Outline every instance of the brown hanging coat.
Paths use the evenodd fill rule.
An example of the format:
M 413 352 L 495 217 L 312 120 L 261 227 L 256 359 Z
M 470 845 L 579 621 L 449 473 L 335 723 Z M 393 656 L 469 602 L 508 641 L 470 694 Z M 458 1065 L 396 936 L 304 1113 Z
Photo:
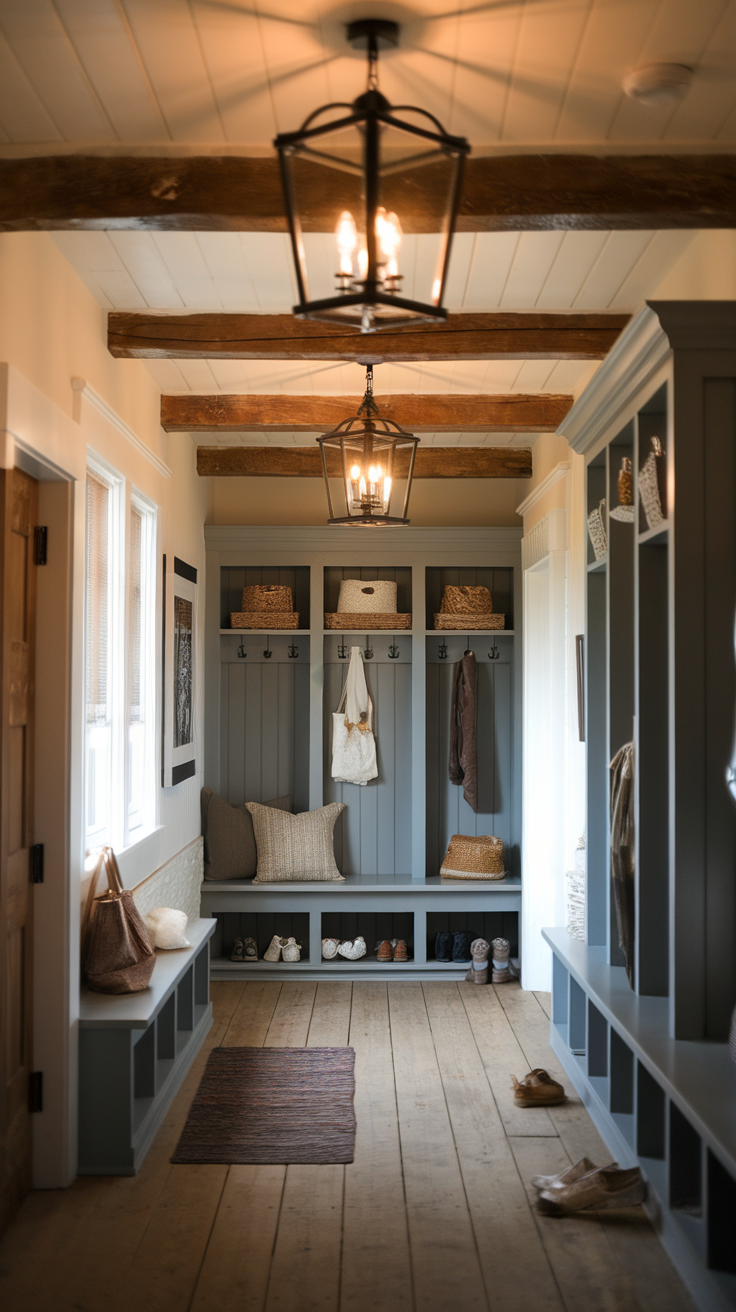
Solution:
M 463 785 L 464 798 L 475 812 L 478 808 L 478 780 L 476 734 L 476 696 L 477 668 L 474 652 L 469 652 L 454 666 L 451 714 L 449 776 L 451 783 Z
M 611 777 L 611 872 L 618 930 L 619 945 L 624 954 L 627 974 L 631 987 L 635 988 L 635 847 L 634 824 L 634 744 L 628 743 L 622 747 L 610 763 Z

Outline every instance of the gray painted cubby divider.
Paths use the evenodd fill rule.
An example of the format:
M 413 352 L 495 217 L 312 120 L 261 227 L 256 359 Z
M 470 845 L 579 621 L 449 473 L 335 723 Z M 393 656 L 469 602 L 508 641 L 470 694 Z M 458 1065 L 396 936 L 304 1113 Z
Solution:
M 235 805 L 291 793 L 295 810 L 313 809 L 336 799 L 347 803 L 336 827 L 335 851 L 345 884 L 271 885 L 204 883 L 202 913 L 219 917 L 211 970 L 220 977 L 284 976 L 424 977 L 465 971 L 432 960 L 435 929 L 445 926 L 502 933 L 517 945 L 521 890 L 520 632 L 521 628 L 520 529 L 439 529 L 265 528 L 206 526 L 205 782 Z M 364 664 L 374 705 L 379 777 L 366 787 L 335 783 L 331 777 L 331 727 L 348 664 L 342 655 L 355 645 L 372 653 Z M 478 744 L 480 767 L 480 811 L 475 815 L 447 776 L 451 670 L 469 643 L 479 661 Z M 398 611 L 412 614 L 410 631 L 325 631 L 324 611 L 336 612 L 341 579 L 350 577 L 394 579 L 398 586 Z M 246 578 L 248 582 L 289 582 L 299 593 L 309 627 L 293 634 L 227 632 L 223 622 Z M 499 883 L 452 883 L 436 876 L 453 832 L 499 834 L 507 846 L 509 878 Z M 486 583 L 508 626 L 504 632 L 436 633 L 431 627 L 446 583 Z M 362 963 L 321 961 L 321 937 L 340 932 L 340 936 L 406 937 L 411 961 L 382 965 L 373 958 L 374 941 Z M 231 963 L 228 954 L 236 934 L 252 933 L 261 949 L 273 933 L 298 935 L 303 939 L 301 963 Z M 443 640 L 448 657 L 439 659 Z

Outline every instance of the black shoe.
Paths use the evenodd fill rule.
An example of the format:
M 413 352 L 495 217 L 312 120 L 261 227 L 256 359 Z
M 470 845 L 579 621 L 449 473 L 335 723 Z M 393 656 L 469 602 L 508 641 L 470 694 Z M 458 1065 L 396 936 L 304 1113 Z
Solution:
M 475 935 L 467 931 L 458 931 L 453 934 L 452 953 L 452 961 L 457 963 L 469 961 L 472 959 L 470 947 Z
M 435 941 L 435 960 L 441 962 L 451 962 L 452 958 L 452 954 L 453 934 L 445 932 L 438 932 Z

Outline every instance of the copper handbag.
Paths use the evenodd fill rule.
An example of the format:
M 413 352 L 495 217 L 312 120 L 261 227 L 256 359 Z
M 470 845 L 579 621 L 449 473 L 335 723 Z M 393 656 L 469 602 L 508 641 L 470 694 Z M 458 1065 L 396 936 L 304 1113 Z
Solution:
M 156 956 L 147 930 L 130 891 L 124 889 L 112 847 L 103 847 L 90 884 L 82 925 L 82 955 L 85 980 L 90 990 L 112 994 L 125 994 L 146 990 L 156 962 Z M 105 893 L 96 897 L 95 893 L 99 875 L 104 865 L 108 886 Z

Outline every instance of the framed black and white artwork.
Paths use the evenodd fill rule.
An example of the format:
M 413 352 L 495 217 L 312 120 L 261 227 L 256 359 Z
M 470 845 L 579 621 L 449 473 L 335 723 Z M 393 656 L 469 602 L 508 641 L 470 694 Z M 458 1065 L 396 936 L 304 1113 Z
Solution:
M 164 556 L 164 587 L 163 696 L 163 738 L 162 787 L 172 787 L 194 775 L 196 767 L 195 698 L 195 664 L 197 597 L 197 570 L 175 556 L 168 558 Z

